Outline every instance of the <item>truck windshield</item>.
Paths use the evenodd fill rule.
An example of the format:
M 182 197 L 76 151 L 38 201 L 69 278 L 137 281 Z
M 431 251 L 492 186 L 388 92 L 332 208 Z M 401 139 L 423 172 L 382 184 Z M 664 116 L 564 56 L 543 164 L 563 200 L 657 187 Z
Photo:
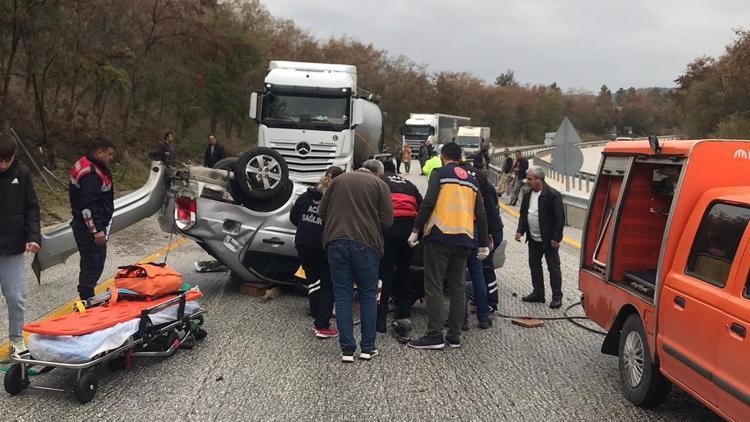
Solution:
M 463 147 L 478 148 L 480 145 L 480 138 L 478 137 L 464 136 L 460 136 L 456 138 L 456 142 L 459 146 Z
M 422 126 L 407 125 L 404 126 L 403 135 L 408 138 L 413 139 L 426 140 L 431 134 L 431 126 L 426 125 Z
M 319 130 L 338 131 L 349 129 L 349 118 L 348 114 L 349 104 L 349 97 L 309 96 L 268 93 L 263 96 L 262 115 L 262 123 L 270 127 L 287 127 Z

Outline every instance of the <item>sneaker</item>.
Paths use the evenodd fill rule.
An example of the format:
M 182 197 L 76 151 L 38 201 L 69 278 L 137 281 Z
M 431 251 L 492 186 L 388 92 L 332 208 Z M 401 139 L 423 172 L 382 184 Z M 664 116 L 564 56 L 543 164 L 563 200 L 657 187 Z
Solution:
M 500 312 L 498 308 L 491 308 L 490 311 L 490 315 L 497 317 L 503 317 L 503 314 Z
M 491 328 L 493 324 L 492 321 L 488 319 L 489 320 L 484 321 L 480 321 L 478 325 L 480 329 L 487 329 Z
M 410 334 L 412 327 L 411 321 L 408 319 L 401 319 L 393 322 L 392 336 L 400 343 L 403 344 L 408 343 L 411 339 Z
M 359 355 L 359 359 L 368 361 L 370 360 L 379 354 L 379 350 L 375 349 L 374 350 L 366 352 L 365 351 L 361 351 Z
M 353 363 L 354 361 L 354 351 L 342 351 L 341 360 L 344 363 Z
M 319 329 L 313 324 L 313 333 L 314 331 L 316 337 L 322 339 L 334 338 L 338 336 L 338 333 L 336 329 L 331 328 Z
M 438 350 L 443 349 L 445 345 L 444 340 L 442 334 L 427 334 L 418 339 L 412 340 L 408 342 L 408 346 L 413 348 L 420 349 L 427 349 Z
M 28 349 L 27 348 L 23 339 L 19 340 L 12 340 L 10 341 L 11 349 L 11 355 L 18 355 L 26 351 Z
M 446 336 L 446 338 L 445 338 L 447 343 L 450 348 L 460 348 L 461 346 L 460 342 L 460 338 L 455 338 L 450 336 Z

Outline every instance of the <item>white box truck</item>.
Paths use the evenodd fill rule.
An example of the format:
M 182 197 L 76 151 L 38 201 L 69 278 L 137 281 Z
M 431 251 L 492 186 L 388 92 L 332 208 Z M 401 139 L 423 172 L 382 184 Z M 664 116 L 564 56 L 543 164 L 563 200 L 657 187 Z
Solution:
M 409 117 L 402 128 L 402 143 L 410 146 L 415 157 L 418 153 L 419 147 L 422 141 L 430 142 L 438 150 L 440 145 L 454 141 L 457 135 L 458 128 L 461 126 L 469 125 L 471 121 L 469 117 L 455 116 L 437 113 L 433 114 L 419 113 L 411 113 Z
M 464 155 L 467 159 L 472 159 L 479 151 L 482 145 L 490 142 L 490 135 L 491 131 L 490 127 L 462 126 L 458 128 L 456 139 L 456 143 L 462 147 Z

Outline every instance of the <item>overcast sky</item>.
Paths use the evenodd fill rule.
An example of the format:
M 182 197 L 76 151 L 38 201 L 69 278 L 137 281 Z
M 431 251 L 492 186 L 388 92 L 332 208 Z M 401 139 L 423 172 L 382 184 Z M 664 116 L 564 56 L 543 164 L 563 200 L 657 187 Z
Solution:
M 399 0 L 261 0 L 274 16 L 290 19 L 319 38 L 348 35 L 394 54 L 403 54 L 418 63 L 428 65 L 430 71 L 467 71 L 488 81 L 510 68 L 521 83 L 546 84 L 556 82 L 565 89 L 583 88 L 596 91 L 604 83 L 614 90 L 619 87 L 671 87 L 689 62 L 702 55 L 719 56 L 734 38 L 733 28 L 750 29 L 750 0 L 631 0 Z

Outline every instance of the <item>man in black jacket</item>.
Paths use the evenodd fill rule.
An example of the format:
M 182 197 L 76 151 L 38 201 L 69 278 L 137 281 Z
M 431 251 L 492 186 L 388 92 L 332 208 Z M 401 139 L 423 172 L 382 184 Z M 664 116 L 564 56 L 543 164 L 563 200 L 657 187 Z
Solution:
M 562 293 L 561 287 L 562 283 L 559 253 L 558 250 L 563 237 L 563 229 L 565 221 L 564 207 L 560 193 L 544 182 L 545 175 L 543 169 L 535 166 L 528 169 L 527 174 L 527 181 L 531 190 L 524 195 L 521 205 L 518 227 L 515 236 L 515 241 L 519 241 L 524 234 L 528 243 L 529 253 L 529 262 L 532 280 L 533 292 L 521 299 L 526 302 L 545 302 L 544 281 L 541 259 L 545 257 L 550 277 L 550 285 L 552 292 L 552 300 L 549 307 L 555 309 L 561 307 Z
M 223 146 L 217 143 L 215 135 L 211 134 L 208 139 L 208 144 L 206 149 L 204 153 L 204 166 L 210 168 L 211 168 L 219 161 L 225 157 L 225 151 Z
M 411 281 L 409 269 L 414 253 L 413 249 L 409 247 L 407 240 L 412 230 L 417 213 L 423 199 L 417 187 L 411 182 L 396 174 L 396 168 L 391 160 L 384 163 L 384 174 L 383 179 L 390 189 L 393 208 L 394 221 L 391 227 L 384 230 L 384 254 L 380 261 L 379 272 L 380 278 L 383 282 L 377 316 L 376 331 L 381 332 L 386 332 L 386 316 L 391 292 L 393 292 L 397 305 L 395 332 L 397 338 L 407 338 L 411 325 Z
M 522 188 L 529 166 L 528 160 L 522 156 L 521 152 L 517 151 L 515 155 L 516 157 L 512 170 L 514 174 L 513 183 L 513 187 L 511 193 L 511 197 L 508 204 L 515 206 Z
M 114 146 L 108 141 L 101 138 L 96 138 L 91 149 L 91 153 L 79 159 L 70 170 L 69 195 L 73 218 L 71 226 L 80 254 L 80 269 L 78 289 L 80 298 L 84 300 L 94 297 L 94 289 L 103 271 L 106 257 L 106 247 L 111 222 L 114 210 L 114 200 L 112 175 L 107 166 L 114 157 Z
M 503 226 L 499 212 L 497 193 L 487 178 L 485 173 L 464 162 L 461 166 L 478 181 L 477 182 L 485 211 L 487 223 L 487 229 L 489 237 L 489 256 L 483 260 L 479 260 L 474 253 L 470 253 L 467 262 L 469 276 L 472 282 L 473 296 L 474 303 L 477 308 L 477 316 L 480 328 L 486 329 L 491 327 L 490 312 L 497 311 L 498 301 L 498 287 L 492 259 L 495 249 L 502 240 L 502 232 Z M 465 325 L 468 324 L 468 312 L 465 312 Z
M 7 303 L 9 323 L 9 340 L 13 348 L 13 353 L 19 353 L 25 350 L 22 334 L 26 297 L 26 284 L 24 274 L 24 252 L 35 253 L 39 251 L 41 243 L 39 206 L 29 170 L 15 159 L 15 155 L 17 147 L 15 141 L 7 134 L 0 133 L 0 287 Z
M 169 131 L 164 134 L 163 140 L 158 143 L 155 148 L 150 154 L 150 159 L 164 162 L 167 167 L 174 167 L 176 162 L 175 152 L 174 137 L 173 132 Z

